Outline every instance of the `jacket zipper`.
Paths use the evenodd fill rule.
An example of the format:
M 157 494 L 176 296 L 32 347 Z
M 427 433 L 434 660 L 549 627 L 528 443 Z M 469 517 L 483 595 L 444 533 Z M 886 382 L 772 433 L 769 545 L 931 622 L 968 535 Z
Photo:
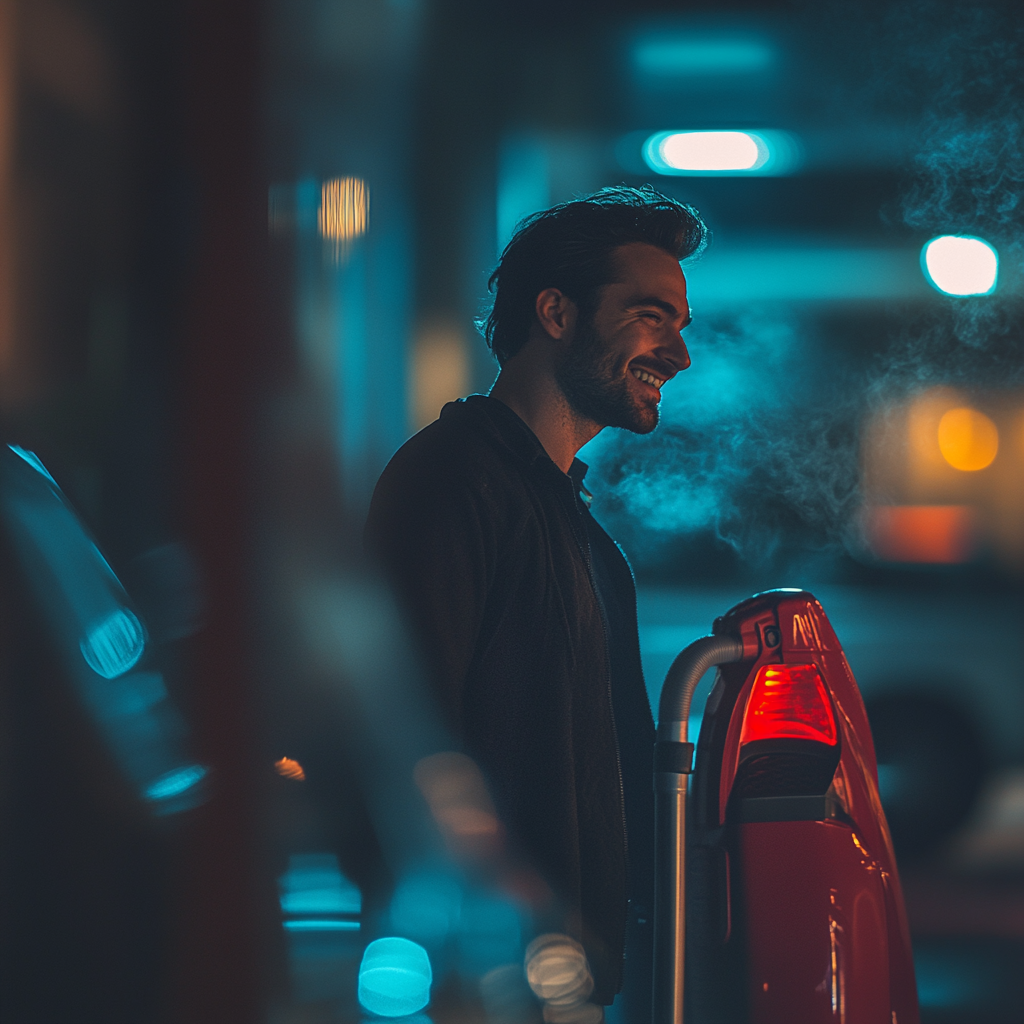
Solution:
M 606 689 L 615 745 L 616 765 L 620 799 L 620 811 L 622 832 L 627 900 L 628 905 L 629 874 L 628 833 L 626 824 L 624 786 L 621 764 L 621 755 L 615 718 L 611 679 L 610 640 L 605 608 L 598 589 L 592 566 L 589 539 L 585 521 L 579 504 L 581 500 L 578 494 L 574 494 L 574 505 L 578 521 L 584 532 L 584 544 L 577 534 L 577 543 L 583 557 L 591 587 L 598 607 L 602 628 L 606 658 Z

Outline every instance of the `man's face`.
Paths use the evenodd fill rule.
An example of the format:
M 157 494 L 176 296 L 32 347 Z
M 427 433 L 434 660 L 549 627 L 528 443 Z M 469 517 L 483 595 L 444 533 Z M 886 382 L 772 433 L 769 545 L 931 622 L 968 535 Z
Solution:
M 677 261 L 665 251 L 644 243 L 631 243 L 616 250 L 617 280 L 599 290 L 599 304 L 592 318 L 578 322 L 565 357 L 556 372 L 556 380 L 573 410 L 601 427 L 614 425 L 640 434 L 652 432 L 658 424 L 661 385 L 691 364 L 681 332 L 690 319 L 685 280 Z

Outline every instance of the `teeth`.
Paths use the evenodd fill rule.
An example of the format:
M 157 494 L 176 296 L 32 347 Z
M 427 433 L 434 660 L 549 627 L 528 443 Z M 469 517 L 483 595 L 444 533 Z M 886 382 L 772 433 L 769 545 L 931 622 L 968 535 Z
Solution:
M 656 377 L 645 371 L 638 369 L 633 369 L 632 372 L 635 377 L 640 380 L 648 383 L 659 389 L 661 388 L 665 381 Z

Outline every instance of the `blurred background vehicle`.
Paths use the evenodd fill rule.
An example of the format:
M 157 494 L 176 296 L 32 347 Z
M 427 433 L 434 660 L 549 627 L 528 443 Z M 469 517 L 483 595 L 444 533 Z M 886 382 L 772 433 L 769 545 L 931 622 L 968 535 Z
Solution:
M 367 695 L 385 684 L 419 710 L 414 653 L 379 639 L 401 629 L 358 552 L 361 518 L 377 475 L 393 451 L 451 398 L 488 388 L 496 367 L 474 329 L 490 269 L 520 216 L 609 183 L 650 184 L 696 205 L 714 231 L 707 256 L 686 269 L 695 319 L 686 336 L 694 366 L 664 390 L 662 427 L 648 438 L 603 434 L 586 453 L 595 512 L 622 543 L 638 575 L 647 684 L 654 699 L 668 659 L 740 598 L 772 586 L 806 587 L 822 599 L 868 701 L 906 889 L 924 1021 L 1015 1021 L 1015 977 L 1024 941 L 1024 686 L 1021 645 L 1024 389 L 1022 376 L 1021 23 L 1015 4 L 912 0 L 863 4 L 412 0 L 149 0 L 1 0 L 0 18 L 0 440 L 36 454 L 72 503 L 160 647 L 165 676 L 215 788 L 171 830 L 154 822 L 118 775 L 52 660 L 25 589 L 0 575 L 0 1016 L 5 1020 L 360 1020 L 358 968 L 369 938 L 399 932 L 430 951 L 432 1020 L 469 1005 L 481 1020 L 520 1019 L 533 996 L 509 964 L 526 951 L 530 900 L 508 903 L 509 880 L 474 889 L 462 880 L 454 819 L 491 828 L 485 787 L 467 766 L 409 768 L 445 745 L 418 710 L 401 713 L 397 757 Z M 409 866 L 402 838 L 430 834 L 445 853 L 429 869 Z M 439 779 L 458 779 L 463 818 L 441 799 Z M 390 645 L 396 658 L 375 675 L 375 653 Z

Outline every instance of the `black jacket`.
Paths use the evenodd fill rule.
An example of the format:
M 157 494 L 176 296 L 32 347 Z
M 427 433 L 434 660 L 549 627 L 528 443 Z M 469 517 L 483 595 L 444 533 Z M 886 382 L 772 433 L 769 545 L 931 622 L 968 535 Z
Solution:
M 585 509 L 573 481 L 552 462 L 534 434 L 513 411 L 495 399 L 475 396 L 445 406 L 439 419 L 407 442 L 388 464 L 375 490 L 366 534 L 408 613 L 451 728 L 488 775 L 502 819 L 568 909 L 565 927 L 584 943 L 595 979 L 594 1000 L 608 1003 L 621 984 L 628 881 L 623 786 L 612 701 L 606 625 L 591 571 L 591 545 L 601 545 L 600 556 L 632 618 L 626 659 L 632 677 L 626 681 L 646 724 L 642 756 L 649 760 L 654 733 L 641 672 L 632 574 L 621 552 Z

